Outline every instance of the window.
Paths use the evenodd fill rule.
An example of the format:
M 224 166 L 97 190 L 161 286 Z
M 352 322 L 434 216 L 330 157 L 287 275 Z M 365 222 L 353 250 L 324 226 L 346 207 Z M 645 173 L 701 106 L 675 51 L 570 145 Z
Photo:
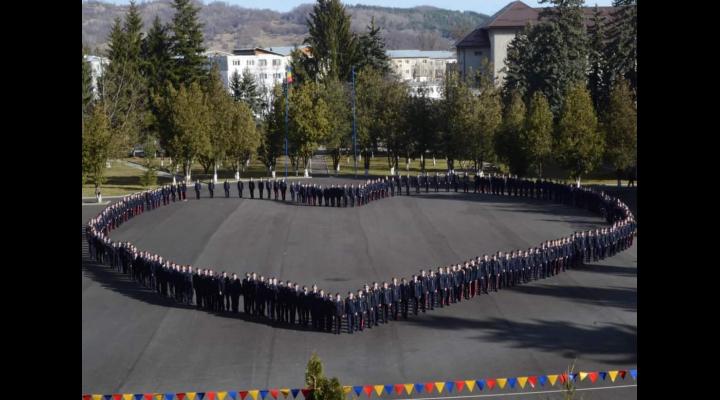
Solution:
M 425 59 L 424 58 L 423 63 L 427 63 L 427 60 Z
M 276 79 L 280 79 L 282 78 L 282 74 L 280 73 L 275 73 L 274 75 L 273 73 L 273 78 Z
M 261 73 L 260 75 L 259 73 L 260 79 L 267 79 L 268 77 L 267 73 Z
M 251 66 L 255 65 L 254 64 L 254 60 L 247 60 L 246 65 Z
M 409 60 L 406 59 L 405 62 L 407 64 L 409 64 Z
M 263 59 L 262 59 L 258 61 L 258 65 L 262 67 L 262 66 L 266 66 L 267 64 L 267 60 Z
M 275 59 L 272 62 L 272 64 L 273 66 L 277 66 L 281 65 L 281 60 L 277 59 Z
M 482 51 L 475 51 L 474 54 L 476 56 L 480 56 L 482 55 Z

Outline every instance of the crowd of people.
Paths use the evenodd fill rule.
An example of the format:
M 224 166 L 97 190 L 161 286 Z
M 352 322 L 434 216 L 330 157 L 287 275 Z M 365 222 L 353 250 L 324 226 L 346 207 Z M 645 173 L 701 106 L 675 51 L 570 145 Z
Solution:
M 139 250 L 129 242 L 114 242 L 109 239 L 109 234 L 134 216 L 177 201 L 186 201 L 186 185 L 172 185 L 127 196 L 106 208 L 87 224 L 85 233 L 91 257 L 99 263 L 107 264 L 128 275 L 140 284 L 180 303 L 215 312 L 239 313 L 240 296 L 245 314 L 255 319 L 270 321 L 339 334 L 343 329 L 351 333 L 440 307 L 445 307 L 474 297 L 532 281 L 551 277 L 569 269 L 610 257 L 632 246 L 636 225 L 633 215 L 623 202 L 600 191 L 549 181 L 492 175 L 474 177 L 473 192 L 497 195 L 530 197 L 587 209 L 603 216 L 610 226 L 575 233 L 559 239 L 549 240 L 529 249 L 500 252 L 433 269 L 424 269 L 409 279 L 393 277 L 389 282 L 375 282 L 345 296 L 292 282 L 248 272 L 242 279 L 237 274 L 217 273 L 212 268 L 194 268 L 189 265 L 181 265 L 149 252 Z M 450 173 L 441 176 L 396 177 L 368 180 L 365 184 L 322 187 L 314 184 L 290 183 L 291 202 L 307 205 L 345 207 L 359 206 L 375 200 L 402 194 L 402 187 L 409 196 L 411 186 L 416 193 L 432 188 L 470 192 L 469 176 Z M 284 180 L 259 180 L 257 186 L 274 190 L 277 201 L 279 191 L 283 200 L 288 186 Z M 252 199 L 256 181 L 251 180 L 247 183 Z M 225 196 L 230 197 L 229 184 L 224 182 Z M 238 182 L 239 197 L 243 197 L 242 183 Z M 196 185 L 197 198 L 200 198 L 199 181 Z

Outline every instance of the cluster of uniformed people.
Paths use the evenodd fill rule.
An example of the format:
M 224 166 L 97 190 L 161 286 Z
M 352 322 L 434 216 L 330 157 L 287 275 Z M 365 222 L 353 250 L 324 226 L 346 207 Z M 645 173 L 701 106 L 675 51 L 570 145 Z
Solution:
M 413 314 L 467 300 L 478 295 L 549 277 L 587 262 L 602 260 L 632 246 L 636 225 L 633 215 L 623 202 L 598 191 L 545 181 L 536 181 L 506 177 L 475 177 L 476 191 L 501 195 L 525 196 L 583 207 L 603 215 L 611 226 L 572 234 L 563 238 L 547 241 L 529 249 L 476 257 L 461 263 L 422 271 L 408 280 L 394 278 L 389 282 L 376 282 L 346 296 L 328 293 L 314 285 L 310 288 L 253 273 L 246 273 L 244 278 L 211 269 L 180 265 L 148 252 L 140 251 L 128 242 L 117 243 L 109 239 L 109 233 L 134 216 L 174 201 L 173 193 L 184 193 L 183 184 L 175 192 L 161 188 L 131 195 L 105 209 L 85 226 L 90 255 L 98 262 L 108 264 L 145 286 L 180 303 L 216 312 L 239 312 L 240 296 L 243 301 L 243 311 L 254 318 L 338 333 L 344 328 L 350 333 Z M 348 187 L 332 186 L 324 188 L 314 185 L 290 183 L 292 200 L 302 204 L 321 204 L 323 198 L 333 206 L 361 205 L 373 200 L 393 195 L 405 181 L 395 178 L 370 180 L 366 184 Z M 446 182 L 464 181 L 449 174 Z

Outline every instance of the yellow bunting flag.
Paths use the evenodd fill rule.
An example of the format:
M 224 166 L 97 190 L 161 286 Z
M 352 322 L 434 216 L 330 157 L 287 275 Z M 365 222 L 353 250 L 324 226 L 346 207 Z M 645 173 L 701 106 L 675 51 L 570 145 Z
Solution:
M 352 388 L 352 386 L 343 386 L 343 390 L 344 394 L 347 394 L 351 392 Z
M 614 382 L 618 374 L 618 371 L 616 370 L 612 371 L 608 371 L 608 375 L 610 376 L 612 382 Z
M 528 377 L 517 377 L 517 380 L 521 388 L 524 388 L 526 383 L 528 379 Z
M 123 397 L 124 400 L 133 400 L 133 394 L 124 394 Z
M 196 394 L 196 392 L 186 392 L 186 398 L 189 400 L 195 400 Z
M 92 399 L 95 400 L 102 400 L 103 396 L 99 394 L 95 395 L 92 395 Z
M 374 385 L 374 389 L 377 394 L 378 398 L 379 397 L 384 389 L 384 385 Z
M 445 385 L 445 382 L 435 382 L 435 385 L 437 389 L 438 393 L 442 393 L 442 391 Z
M 288 388 L 282 388 L 284 389 L 280 389 L 280 391 L 283 395 L 286 399 L 289 393 L 290 393 L 290 389 Z
M 217 392 L 217 396 L 218 400 L 224 400 L 225 396 L 226 398 L 227 392 L 225 391 L 221 391 L 223 392 Z
M 249 393 L 253 399 L 253 400 L 257 400 L 257 395 L 258 397 L 259 390 L 250 390 Z
M 558 378 L 558 375 L 547 375 L 549 383 L 550 381 L 551 386 L 554 386 Z
M 414 386 L 411 382 L 410 384 L 404 384 L 404 385 L 406 392 L 408 395 L 412 393 Z
M 507 382 L 507 379 L 505 378 L 497 378 L 496 380 L 498 385 L 500 389 L 504 389 L 505 386 Z
M 588 373 L 586 372 L 579 372 L 580 380 L 582 381 L 587 377 Z
M 158 400 L 163 400 L 163 394 L 159 393 L 155 395 L 155 399 Z
M 468 391 L 472 392 L 475 386 L 476 381 L 474 380 L 467 380 L 465 381 L 466 387 L 470 390 Z

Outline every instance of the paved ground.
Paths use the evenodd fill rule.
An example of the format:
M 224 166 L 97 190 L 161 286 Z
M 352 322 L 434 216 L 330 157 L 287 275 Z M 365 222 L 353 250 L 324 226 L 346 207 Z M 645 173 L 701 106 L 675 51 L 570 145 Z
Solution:
M 172 305 L 106 269 L 83 262 L 83 392 L 110 393 L 255 389 L 302 386 L 305 363 L 314 350 L 323 359 L 327 373 L 348 385 L 404 383 L 558 373 L 574 360 L 580 371 L 636 368 L 637 304 L 637 243 L 633 248 L 604 262 L 552 278 L 457 304 L 452 307 L 354 335 L 336 335 L 274 327 L 234 317 L 196 311 Z M 584 212 L 544 203 L 441 192 L 418 196 L 392 198 L 354 209 L 301 207 L 268 201 L 215 198 L 172 205 L 140 216 L 113 234 L 113 239 L 133 241 L 138 247 L 157 252 L 179 262 L 237 272 L 254 271 L 346 293 L 364 282 L 411 275 L 420 267 L 437 266 L 493 251 L 522 248 L 601 223 L 600 219 Z M 607 389 L 581 392 L 585 399 L 637 398 L 637 387 L 619 387 L 634 383 L 629 377 Z M 83 223 L 100 209 L 83 206 Z M 557 392 L 517 398 L 560 398 Z M 317 179 L 321 184 L 341 182 L 333 178 Z M 438 396 L 414 394 L 413 399 Z

